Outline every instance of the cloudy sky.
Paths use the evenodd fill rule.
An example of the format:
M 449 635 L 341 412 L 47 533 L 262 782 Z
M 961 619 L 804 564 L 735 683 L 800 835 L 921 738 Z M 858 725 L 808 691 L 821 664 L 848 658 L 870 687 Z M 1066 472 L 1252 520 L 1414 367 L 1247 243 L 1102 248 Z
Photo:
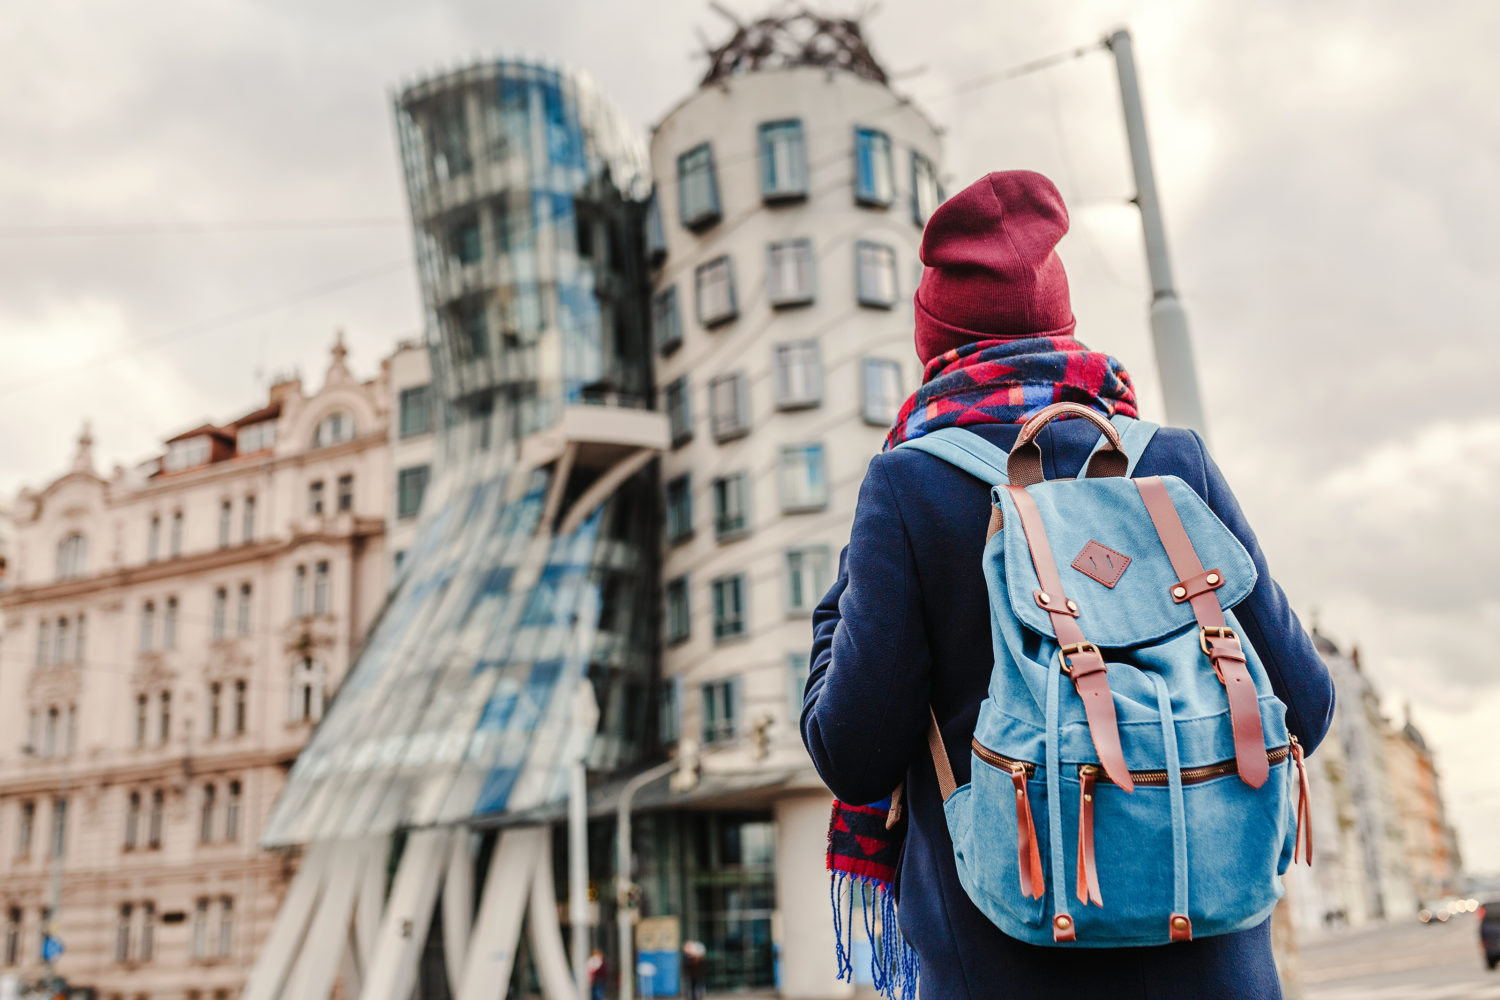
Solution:
M 1453 2 L 1435 11 L 1402 2 L 1215 2 L 885 0 L 866 28 L 891 73 L 946 129 L 945 177 L 950 191 L 993 168 L 1028 167 L 1052 175 L 1073 207 L 1074 230 L 1063 244 L 1083 340 L 1120 356 L 1135 375 L 1150 415 L 1161 415 L 1146 320 L 1147 286 L 1111 61 L 1098 52 L 1021 79 L 974 85 L 1015 64 L 1089 43 L 1120 23 L 1133 28 L 1176 270 L 1194 333 L 1216 451 L 1294 603 L 1342 645 L 1356 643 L 1393 711 L 1408 699 L 1436 748 L 1471 867 L 1499 871 L 1500 594 L 1500 414 L 1496 411 L 1500 253 L 1500 70 L 1493 54 L 1500 4 Z M 718 36 L 727 23 L 698 0 L 636 4 L 346 0 L 138 0 L 130 5 L 55 0 L 10 7 L 0 28 L 0 334 L 0 497 L 62 471 L 82 421 L 92 420 L 102 465 L 143 459 L 165 434 L 254 406 L 271 374 L 293 367 L 319 376 L 335 329 L 345 328 L 355 364 L 367 373 L 398 338 L 418 333 L 420 314 L 390 112 L 392 85 L 483 53 L 526 53 L 587 70 L 645 132 L 702 73 L 695 30 Z M 758 14 L 760 4 L 731 0 L 732 10 Z

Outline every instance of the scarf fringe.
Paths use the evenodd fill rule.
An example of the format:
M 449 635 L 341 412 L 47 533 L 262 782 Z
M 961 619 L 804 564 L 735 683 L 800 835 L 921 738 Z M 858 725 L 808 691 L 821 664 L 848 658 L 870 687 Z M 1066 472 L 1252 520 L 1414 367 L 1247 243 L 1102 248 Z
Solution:
M 836 870 L 830 881 L 830 901 L 833 914 L 838 979 L 848 982 L 854 982 L 854 961 L 855 905 L 857 897 L 861 909 L 865 935 L 871 950 L 870 980 L 877 992 L 890 1000 L 916 1000 L 919 980 L 919 961 L 915 952 L 900 934 L 897 918 L 897 905 L 889 883 Z

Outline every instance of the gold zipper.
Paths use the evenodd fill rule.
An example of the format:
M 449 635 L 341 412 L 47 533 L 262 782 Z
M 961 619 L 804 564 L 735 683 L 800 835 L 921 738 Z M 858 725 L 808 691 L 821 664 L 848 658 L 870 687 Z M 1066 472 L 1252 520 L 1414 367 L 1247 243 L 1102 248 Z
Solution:
M 1237 773 L 1236 761 L 1231 759 L 1213 764 L 1181 769 L 1182 784 L 1196 784 Z M 1008 758 L 982 745 L 976 739 L 971 742 L 974 753 L 983 761 L 1013 774 L 1017 767 L 1023 768 L 1028 778 L 1034 777 L 1037 768 L 1036 764 Z M 1133 782 L 1138 785 L 1153 786 L 1168 786 L 1170 774 L 1164 769 L 1130 771 Z M 1099 783 L 1113 783 L 1105 771 L 1096 765 L 1084 764 L 1078 767 L 1079 774 L 1090 773 Z M 1268 763 L 1273 766 L 1286 760 L 1291 751 L 1289 745 L 1267 750 Z

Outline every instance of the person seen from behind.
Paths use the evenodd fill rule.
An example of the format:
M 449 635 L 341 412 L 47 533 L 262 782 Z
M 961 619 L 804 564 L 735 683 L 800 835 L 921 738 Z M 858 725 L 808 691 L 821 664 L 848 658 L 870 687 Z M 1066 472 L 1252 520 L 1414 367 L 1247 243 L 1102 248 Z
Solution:
M 1114 419 L 1138 417 L 1134 387 L 1122 363 L 1077 341 L 1066 274 L 1055 248 L 1068 229 L 1067 211 L 1054 184 L 1035 172 L 991 172 L 934 210 L 919 252 L 925 268 L 915 298 L 915 341 L 924 381 L 897 416 L 884 450 L 869 463 L 836 582 L 813 614 L 814 643 L 801 723 L 803 741 L 825 783 L 838 799 L 830 842 L 853 821 L 872 822 L 846 870 L 863 881 L 893 882 L 884 918 L 888 954 L 898 899 L 900 936 L 915 955 L 904 972 L 893 961 L 884 973 L 911 994 L 919 967 L 922 1000 L 1066 997 L 1070 1000 L 1152 998 L 1278 1000 L 1283 994 L 1272 955 L 1269 917 L 1243 930 L 1146 947 L 1059 946 L 1025 943 L 1003 932 L 973 902 L 958 874 L 943 793 L 971 781 L 970 743 L 994 667 L 990 600 L 982 568 L 993 511 L 990 486 L 942 460 L 900 444 L 946 427 L 963 427 L 1008 454 L 1025 421 L 1049 405 L 1071 401 Z M 1334 694 L 1329 674 L 1269 570 L 1254 533 L 1200 436 L 1191 430 L 1163 427 L 1148 440 L 1131 477 L 1179 477 L 1248 553 L 1256 582 L 1231 610 L 1284 708 L 1286 732 L 1307 753 L 1316 748 L 1330 725 Z M 1047 481 L 1078 477 L 1101 436 L 1099 425 L 1076 417 L 1048 423 L 1035 439 Z M 929 751 L 929 720 L 934 718 L 953 776 L 944 790 Z M 892 819 L 904 809 L 904 843 L 881 844 L 889 798 L 900 789 Z M 849 914 L 839 926 L 841 964 Z M 1064 679 L 1061 698 L 1081 697 Z M 1159 848 L 1170 871 L 1173 844 Z M 1047 803 L 1034 805 L 1045 830 Z M 1075 554 L 1056 552 L 1060 565 Z

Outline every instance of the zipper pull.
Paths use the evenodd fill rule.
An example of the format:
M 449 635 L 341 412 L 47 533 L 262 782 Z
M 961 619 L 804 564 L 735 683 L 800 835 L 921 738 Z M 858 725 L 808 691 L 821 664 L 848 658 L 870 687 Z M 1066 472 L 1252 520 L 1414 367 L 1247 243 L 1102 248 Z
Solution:
M 1077 859 L 1076 894 L 1080 902 L 1086 906 L 1091 902 L 1095 905 L 1103 906 L 1096 865 L 1093 826 L 1093 803 L 1097 768 L 1086 764 L 1079 768 L 1080 805 Z
M 1027 776 L 1024 764 L 1016 763 L 1011 767 L 1011 775 L 1016 791 L 1017 824 L 1018 828 L 1018 869 L 1020 886 L 1023 896 L 1034 899 L 1041 899 L 1044 893 L 1044 878 L 1035 827 L 1027 790 Z
M 1296 736 L 1290 736 L 1291 751 L 1297 767 L 1299 783 L 1299 795 L 1296 818 L 1297 830 L 1294 848 L 1293 863 L 1297 861 L 1302 851 L 1305 829 L 1305 864 L 1310 867 L 1312 863 L 1312 826 L 1310 812 L 1310 786 L 1301 745 Z

